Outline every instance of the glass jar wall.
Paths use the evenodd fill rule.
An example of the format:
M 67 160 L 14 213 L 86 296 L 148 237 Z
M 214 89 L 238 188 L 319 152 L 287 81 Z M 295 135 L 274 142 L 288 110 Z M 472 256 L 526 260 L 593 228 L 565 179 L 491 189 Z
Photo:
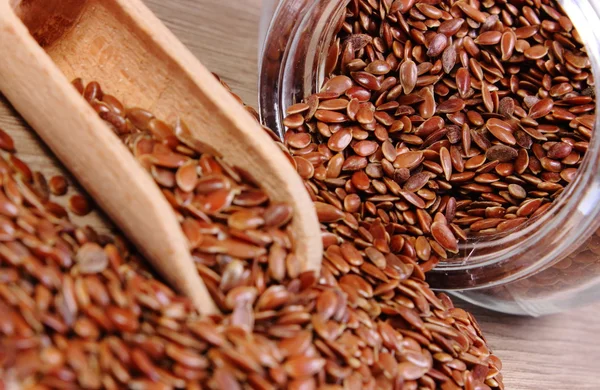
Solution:
M 459 255 L 447 261 L 442 261 L 428 276 L 428 282 L 435 288 L 448 290 L 468 301 L 495 310 L 516 314 L 540 315 L 561 311 L 600 299 L 600 226 L 600 137 L 593 137 L 577 176 L 546 213 L 504 236 L 472 237 L 460 246 Z M 282 135 L 285 129 L 282 124 L 285 108 L 318 91 L 326 77 L 325 68 L 330 46 L 343 18 L 347 0 L 277 0 L 268 2 L 263 19 L 263 37 L 260 70 L 259 100 L 261 117 L 264 123 Z M 592 28 L 600 22 L 600 5 L 594 0 L 564 0 L 559 2 L 570 17 L 586 45 L 594 74 L 598 74 L 600 63 L 600 30 Z

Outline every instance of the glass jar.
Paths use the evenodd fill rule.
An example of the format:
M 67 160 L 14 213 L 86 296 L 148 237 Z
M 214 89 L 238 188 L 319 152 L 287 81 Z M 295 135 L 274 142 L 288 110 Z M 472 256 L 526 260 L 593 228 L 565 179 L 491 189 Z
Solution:
M 600 299 L 600 191 L 600 137 L 593 137 L 578 175 L 547 212 L 507 235 L 481 239 L 472 238 L 461 245 L 459 255 L 440 264 L 428 274 L 428 282 L 435 288 L 449 291 L 467 301 L 490 309 L 507 313 L 536 316 L 562 311 Z M 265 6 L 261 25 L 259 96 L 260 113 L 264 124 L 273 129 L 281 136 L 284 130 L 282 123 L 285 108 L 318 91 L 325 77 L 325 66 L 330 46 L 342 20 L 348 0 L 264 0 Z M 566 13 L 570 16 L 583 41 L 588 43 L 587 49 L 595 75 L 600 74 L 600 30 L 594 28 L 600 21 L 600 2 L 593 0 L 559 0 Z M 594 89 L 598 97 L 598 85 Z

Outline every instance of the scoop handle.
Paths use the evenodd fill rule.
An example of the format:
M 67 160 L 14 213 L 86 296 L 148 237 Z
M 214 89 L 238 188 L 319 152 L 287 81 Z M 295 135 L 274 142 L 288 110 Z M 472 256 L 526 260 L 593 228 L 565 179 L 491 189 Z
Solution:
M 41 47 L 36 42 L 5 0 L 0 0 L 0 83 L 0 89 L 16 109 L 78 180 L 99 205 L 136 245 L 152 264 L 166 279 L 171 285 L 190 298 L 202 314 L 214 314 L 218 310 L 196 269 L 180 226 L 170 206 L 152 179 L 115 135 L 73 87 Z

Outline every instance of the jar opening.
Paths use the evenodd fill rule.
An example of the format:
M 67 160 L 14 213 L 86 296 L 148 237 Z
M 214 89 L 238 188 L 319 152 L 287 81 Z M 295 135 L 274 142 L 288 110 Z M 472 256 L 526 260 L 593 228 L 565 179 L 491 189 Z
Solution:
M 585 157 L 574 180 L 555 201 L 547 212 L 510 231 L 486 236 L 470 236 L 467 242 L 459 245 L 459 256 L 440 263 L 428 276 L 428 280 L 435 288 L 450 289 L 482 288 L 522 278 L 537 270 L 561 259 L 576 247 L 580 241 L 589 236 L 600 226 L 600 186 L 595 183 L 600 165 L 600 137 L 592 137 Z M 284 2 L 286 6 L 280 5 L 271 24 L 271 31 L 265 43 L 260 84 L 260 112 L 265 125 L 278 130 L 281 136 L 284 128 L 282 115 L 287 107 L 318 91 L 326 77 L 325 66 L 330 48 L 345 11 L 348 1 L 325 0 L 321 1 L 299 0 Z M 584 42 L 591 62 L 593 74 L 599 74 L 600 58 L 599 51 L 600 33 L 593 28 L 597 23 L 600 5 L 593 1 L 561 0 L 560 4 L 573 22 Z M 293 3 L 299 7 L 294 9 L 288 7 Z M 599 86 L 593 85 L 597 95 Z

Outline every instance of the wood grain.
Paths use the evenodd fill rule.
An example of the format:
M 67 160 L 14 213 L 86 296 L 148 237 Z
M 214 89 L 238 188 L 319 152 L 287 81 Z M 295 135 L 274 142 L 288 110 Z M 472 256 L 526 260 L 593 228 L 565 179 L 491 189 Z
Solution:
M 541 318 L 522 318 L 495 313 L 465 305 L 461 305 L 474 311 L 493 349 L 503 360 L 504 367 L 503 372 L 507 389 L 524 390 L 558 390 L 573 389 L 600 390 L 600 303 L 570 312 Z M 209 69 L 220 74 L 236 93 L 251 105 L 256 103 L 258 21 L 260 16 L 260 0 L 170 0 L 147 0 L 146 2 L 168 26 Z M 0 126 L 13 136 L 24 160 L 46 173 L 54 173 L 61 169 L 58 163 L 5 104 L 0 101 Z M 96 215 L 79 221 L 89 223 L 95 226 L 106 226 L 100 217 Z

